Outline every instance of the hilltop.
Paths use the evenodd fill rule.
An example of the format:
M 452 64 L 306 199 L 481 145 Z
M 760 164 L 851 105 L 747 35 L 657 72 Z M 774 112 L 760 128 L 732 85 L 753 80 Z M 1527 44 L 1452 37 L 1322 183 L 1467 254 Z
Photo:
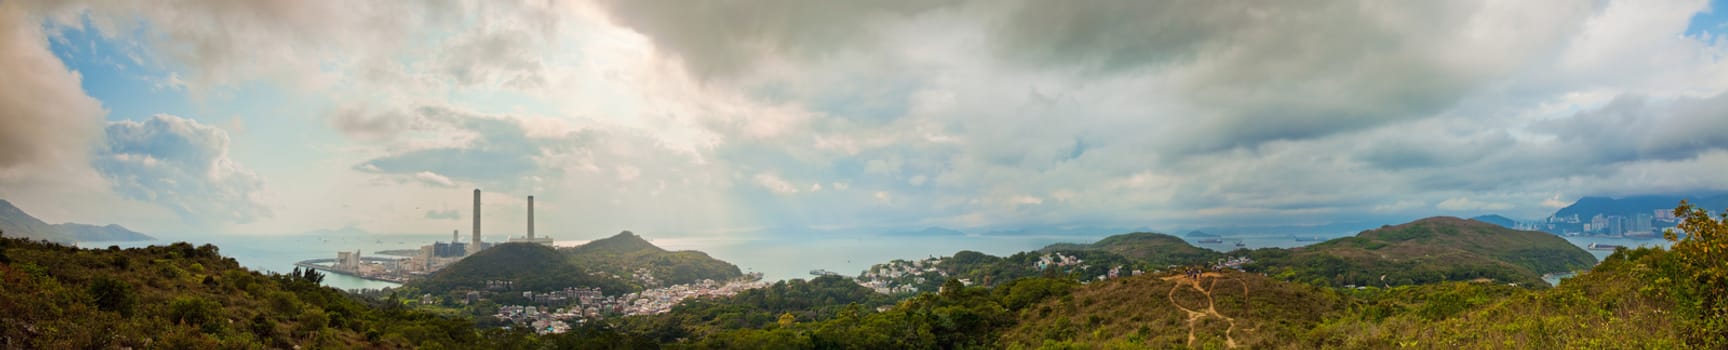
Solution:
M 1490 223 L 1508 228 L 1512 228 L 1517 224 L 1516 220 L 1503 216 L 1495 214 L 1490 214 L 1488 215 L 1482 215 L 1470 218 L 1473 220 Z
M 573 264 L 621 276 L 630 276 L 643 269 L 651 274 L 655 282 L 646 284 L 671 285 L 693 283 L 706 279 L 721 281 L 737 278 L 744 275 L 736 265 L 716 259 L 701 251 L 668 251 L 652 244 L 630 231 L 624 231 L 611 237 L 590 242 L 577 247 L 561 249 Z
M 1039 251 L 1046 252 L 1088 250 L 1101 250 L 1155 266 L 1180 265 L 1195 264 L 1217 259 L 1222 256 L 1219 252 L 1194 246 L 1180 238 L 1166 234 L 1146 232 L 1137 232 L 1110 236 L 1090 244 L 1060 243 L 1047 246 Z
M 595 287 L 608 294 L 619 294 L 658 286 L 693 283 L 705 279 L 723 281 L 743 276 L 735 265 L 709 257 L 706 253 L 695 251 L 668 251 L 653 245 L 635 234 L 626 231 L 611 237 L 593 241 L 577 247 L 557 249 L 543 245 L 523 243 L 504 243 L 463 259 L 411 285 L 437 294 L 455 290 L 485 290 L 487 281 L 512 281 L 511 290 L 543 291 L 575 287 Z
M 1186 237 L 1195 238 L 1218 238 L 1222 237 L 1221 235 L 1195 230 L 1197 231 L 1192 231 L 1185 234 Z
M 568 287 L 591 287 L 598 288 L 607 293 L 623 293 L 631 290 L 624 280 L 614 276 L 596 273 L 589 267 L 572 263 L 565 255 L 550 247 L 528 243 L 504 243 L 482 251 L 448 266 L 419 281 L 412 282 L 411 285 L 432 293 L 440 294 L 455 290 L 485 290 L 487 281 L 509 281 L 513 283 L 511 290 L 539 291 L 560 289 Z
M 71 236 L 76 240 L 81 242 L 100 241 L 138 241 L 155 240 L 153 237 L 131 230 L 116 224 L 111 224 L 104 226 L 91 225 L 74 223 L 64 223 L 52 225 L 58 230 Z
M 1355 236 L 1338 238 L 1309 246 L 1285 250 L 1275 248 L 1255 250 L 1250 255 L 1258 262 L 1250 265 L 1251 269 L 1283 278 L 1309 282 L 1319 285 L 1402 285 L 1448 281 L 1466 281 L 1481 278 L 1524 285 L 1547 285 L 1541 279 L 1542 274 L 1586 269 L 1597 263 L 1593 256 L 1561 238 L 1541 232 L 1513 230 L 1489 223 L 1450 217 L 1432 217 L 1400 225 L 1365 231 Z
M 0 229 L 6 236 L 64 243 L 98 241 L 131 241 L 154 240 L 153 237 L 112 224 L 104 226 L 70 223 L 50 225 L 27 213 L 5 200 L 0 200 Z

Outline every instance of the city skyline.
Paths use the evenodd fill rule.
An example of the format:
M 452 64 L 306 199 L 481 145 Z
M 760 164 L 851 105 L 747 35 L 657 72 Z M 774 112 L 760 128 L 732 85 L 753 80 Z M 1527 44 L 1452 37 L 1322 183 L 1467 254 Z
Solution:
M 1728 169 L 1728 38 L 1722 1 L 1181 4 L 1121 3 L 1069 7 L 1058 3 L 960 1 L 924 3 L 784 4 L 697 9 L 683 2 L 627 1 L 528 3 L 353 4 L 323 1 L 169 6 L 75 1 L 7 1 L 0 11 L 0 75 L 14 83 L 0 89 L 0 197 L 49 222 L 114 223 L 156 235 L 279 234 L 350 228 L 377 233 L 439 233 L 468 226 L 467 220 L 513 223 L 484 231 L 519 235 L 529 195 L 539 197 L 538 235 L 574 240 L 627 229 L 671 237 L 770 238 L 807 232 L 897 232 L 928 227 L 980 230 L 1054 227 L 1181 228 L 1229 225 L 1312 225 L 1403 222 L 1420 216 L 1497 214 L 1535 221 L 1585 196 L 1723 193 L 1720 169 Z M 468 209 L 465 190 L 484 187 L 485 210 Z M 741 26 L 714 18 L 751 18 L 761 25 Z

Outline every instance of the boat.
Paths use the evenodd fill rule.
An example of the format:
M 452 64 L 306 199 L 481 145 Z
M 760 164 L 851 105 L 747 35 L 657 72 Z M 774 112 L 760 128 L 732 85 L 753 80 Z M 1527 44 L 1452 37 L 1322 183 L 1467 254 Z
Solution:
M 1586 249 L 1595 250 L 1614 250 L 1619 248 L 1623 248 L 1623 246 L 1617 245 L 1606 244 L 1594 243 L 1589 244 Z
M 1307 237 L 1293 236 L 1294 241 L 1301 242 L 1311 242 L 1322 241 L 1325 240 L 1317 236 Z
M 1209 239 L 1202 239 L 1198 241 L 1198 243 L 1207 244 L 1216 244 L 1223 243 L 1223 240 L 1216 238 L 1211 238 Z
M 1233 244 L 1237 247 L 1245 247 L 1245 245 L 1242 240 L 1238 240 Z

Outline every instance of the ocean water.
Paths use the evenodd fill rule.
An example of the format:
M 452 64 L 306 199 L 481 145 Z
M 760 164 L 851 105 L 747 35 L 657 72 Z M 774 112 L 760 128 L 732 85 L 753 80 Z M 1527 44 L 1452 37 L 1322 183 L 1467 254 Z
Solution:
M 241 265 L 253 270 L 280 273 L 293 271 L 295 262 L 317 258 L 335 258 L 338 251 L 361 250 L 363 255 L 372 255 L 381 250 L 394 249 L 413 249 L 439 238 L 449 240 L 449 235 L 381 235 L 362 237 L 319 236 L 305 235 L 265 236 L 225 235 L 203 235 L 198 236 L 168 237 L 152 241 L 118 242 L 79 242 L 79 247 L 102 248 L 112 245 L 127 248 L 169 244 L 184 241 L 195 245 L 214 244 L 222 255 L 235 258 Z M 326 273 L 325 285 L 342 289 L 376 289 L 399 286 L 395 283 L 370 280 L 334 273 Z
M 1103 236 L 1019 236 L 952 236 L 826 237 L 781 239 L 689 238 L 658 238 L 644 235 L 651 243 L 669 250 L 697 250 L 737 265 L 746 272 L 760 272 L 770 281 L 797 278 L 811 279 L 810 270 L 822 269 L 850 276 L 857 275 L 872 265 L 896 259 L 910 260 L 951 255 L 964 249 L 1000 256 L 1039 249 L 1050 244 L 1095 242 Z M 293 270 L 295 261 L 317 258 L 334 258 L 338 251 L 361 250 L 363 255 L 374 255 L 381 250 L 414 249 L 437 240 L 449 241 L 450 235 L 426 234 L 350 236 L 328 235 L 249 236 L 233 235 L 214 235 L 171 237 L 155 241 L 135 242 L 80 242 L 81 247 L 100 248 L 115 245 L 125 248 L 168 244 L 182 240 L 196 245 L 215 244 L 223 255 L 232 257 L 250 269 L 283 273 Z M 1287 235 L 1234 235 L 1221 238 L 1225 243 L 1216 244 L 1198 243 L 1200 238 L 1183 238 L 1196 246 L 1226 252 L 1237 249 L 1235 242 L 1240 241 L 1248 249 L 1271 247 L 1290 248 L 1316 243 L 1312 241 L 1297 241 Z M 1640 240 L 1602 237 L 1566 237 L 1568 241 L 1580 247 L 1595 243 L 1628 246 L 1668 246 L 1669 242 L 1659 239 Z M 324 285 L 344 289 L 396 287 L 395 283 L 375 281 L 334 273 L 328 273 Z M 1587 250 L 1601 260 L 1613 251 Z M 557 241 L 558 246 L 575 246 L 587 241 Z M 1345 236 L 1346 234 L 1318 236 L 1323 240 Z M 1549 283 L 1556 283 L 1565 276 L 1554 276 Z

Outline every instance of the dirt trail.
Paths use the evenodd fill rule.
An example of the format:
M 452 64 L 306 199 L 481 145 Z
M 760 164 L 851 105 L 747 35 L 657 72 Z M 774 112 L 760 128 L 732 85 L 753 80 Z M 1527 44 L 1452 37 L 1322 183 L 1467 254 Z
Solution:
M 1199 275 L 1198 278 L 1190 278 L 1185 275 L 1176 275 L 1163 277 L 1162 280 L 1174 282 L 1168 293 L 1167 297 L 1173 306 L 1187 313 L 1189 331 L 1187 345 L 1192 347 L 1196 339 L 1196 325 L 1198 321 L 1207 317 L 1214 317 L 1225 320 L 1229 325 L 1225 334 L 1227 347 L 1234 348 L 1239 346 L 1233 338 L 1233 333 L 1237 326 L 1234 319 L 1218 313 L 1212 293 L 1216 288 L 1219 280 L 1233 281 L 1238 283 L 1243 289 L 1243 298 L 1247 297 L 1249 290 L 1245 282 L 1235 279 L 1226 279 L 1224 274 L 1208 272 Z M 1199 311 L 1185 307 L 1176 301 L 1174 294 L 1185 285 L 1190 287 L 1206 296 L 1207 304 L 1203 310 Z M 1206 285 L 1202 286 L 1203 280 Z

